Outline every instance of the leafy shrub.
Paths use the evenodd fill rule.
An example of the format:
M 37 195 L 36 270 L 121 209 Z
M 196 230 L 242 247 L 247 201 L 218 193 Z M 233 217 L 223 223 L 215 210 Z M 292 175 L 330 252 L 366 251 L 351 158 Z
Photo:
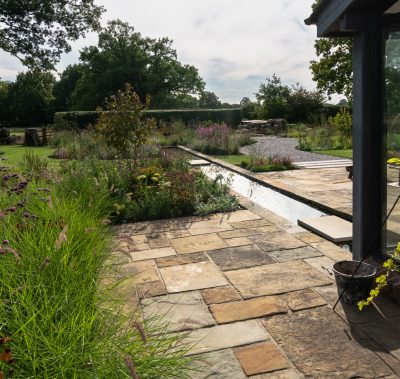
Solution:
M 130 84 L 126 84 L 124 91 L 120 91 L 109 99 L 106 99 L 106 108 L 108 112 L 101 112 L 96 128 L 106 141 L 108 145 L 114 148 L 118 153 L 119 157 L 126 159 L 132 157 L 135 162 L 137 161 L 140 147 L 145 143 L 148 136 L 155 125 L 151 120 L 147 119 L 144 110 L 148 108 L 150 101 L 148 97 L 143 105 L 139 96 L 133 90 Z
M 242 117 L 240 109 L 169 109 L 165 110 L 145 110 L 146 117 L 156 119 L 157 122 L 164 121 L 168 123 L 180 120 L 186 124 L 197 124 L 205 121 L 210 120 L 216 123 L 225 123 L 235 129 L 241 122 Z M 71 112 L 59 112 L 55 113 L 54 120 L 55 127 L 58 129 L 67 129 L 71 128 L 80 130 L 85 129 L 90 125 L 96 124 L 102 112 L 96 111 L 75 111 Z
M 352 135 L 352 116 L 347 107 L 342 107 L 338 113 L 333 117 L 328 118 L 328 124 L 336 129 L 341 136 L 348 137 Z

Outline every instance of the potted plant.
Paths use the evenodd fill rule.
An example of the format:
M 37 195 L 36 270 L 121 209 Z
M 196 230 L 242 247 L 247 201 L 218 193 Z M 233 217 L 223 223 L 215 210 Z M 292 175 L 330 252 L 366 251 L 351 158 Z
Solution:
M 364 262 L 354 261 L 339 261 L 334 264 L 333 269 L 337 286 L 339 297 L 344 303 L 354 305 L 366 298 L 370 292 L 376 275 L 376 268 L 373 266 Z
M 400 266 L 399 262 L 400 256 L 400 243 L 399 243 L 393 254 L 392 258 L 387 259 L 382 265 L 386 268 L 386 272 L 376 278 L 376 287 L 369 292 L 369 296 L 364 299 L 359 301 L 358 304 L 359 309 L 362 310 L 366 306 L 370 305 L 375 298 L 380 294 L 381 289 L 388 285 L 388 279 L 390 275 L 394 272 L 400 273 Z

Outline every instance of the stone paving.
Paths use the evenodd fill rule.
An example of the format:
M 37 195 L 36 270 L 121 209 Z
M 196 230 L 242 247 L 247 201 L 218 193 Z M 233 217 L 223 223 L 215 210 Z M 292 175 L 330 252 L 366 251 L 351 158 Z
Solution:
M 352 307 L 339 305 L 335 311 L 331 309 L 338 296 L 330 268 L 335 260 L 350 259 L 350 254 L 337 246 L 292 224 L 276 215 L 253 204 L 248 200 L 242 199 L 241 203 L 247 208 L 233 213 L 122 225 L 116 228 L 116 243 L 112 256 L 117 266 L 118 278 L 124 278 L 120 295 L 128 301 L 126 310 L 132 312 L 140 310 L 144 317 L 164 316 L 169 322 L 167 329 L 170 333 L 185 332 L 192 346 L 188 354 L 200 358 L 195 361 L 196 370 L 190 375 L 195 379 L 287 378 L 400 378 L 400 308 L 388 300 L 378 303 L 379 311 L 372 307 L 360 313 Z

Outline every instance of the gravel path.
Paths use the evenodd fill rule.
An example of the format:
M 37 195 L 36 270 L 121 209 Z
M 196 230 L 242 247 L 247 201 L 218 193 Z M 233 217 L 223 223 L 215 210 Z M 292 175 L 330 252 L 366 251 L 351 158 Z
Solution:
M 341 160 L 343 158 L 297 150 L 298 142 L 297 138 L 285 138 L 273 136 L 262 136 L 260 137 L 255 137 L 256 143 L 251 145 L 240 148 L 240 152 L 244 154 L 249 154 L 252 152 L 262 155 L 266 157 L 276 154 L 283 155 L 288 155 L 292 158 L 293 162 L 325 161 L 326 160 Z

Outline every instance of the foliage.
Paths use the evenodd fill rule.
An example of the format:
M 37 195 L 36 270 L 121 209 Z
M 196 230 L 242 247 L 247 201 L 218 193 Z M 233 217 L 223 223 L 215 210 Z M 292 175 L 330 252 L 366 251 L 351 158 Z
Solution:
M 267 119 L 282 118 L 286 119 L 290 122 L 308 121 L 313 118 L 316 112 L 320 112 L 323 107 L 324 97 L 319 91 L 310 91 L 306 89 L 298 84 L 291 86 L 283 85 L 281 79 L 274 74 L 271 78 L 267 78 L 267 82 L 260 85 L 259 91 L 256 95 L 260 108 L 258 115 Z M 249 115 L 254 115 L 258 108 L 245 98 L 245 108 Z
M 180 120 L 181 121 L 188 124 L 198 124 L 199 122 L 210 121 L 218 123 L 224 123 L 234 128 L 241 123 L 241 110 L 235 108 L 233 109 L 219 109 L 215 110 L 209 109 L 190 109 L 173 109 L 151 110 L 144 110 L 145 114 L 150 118 L 154 118 L 160 123 L 161 121 L 169 123 Z M 54 122 L 57 129 L 73 128 L 74 129 L 85 129 L 90 125 L 94 125 L 99 118 L 101 112 L 93 111 L 75 111 L 73 112 L 59 112 L 55 113 Z
M 166 325 L 155 319 L 140 322 L 135 314 L 126 317 L 121 310 L 126 300 L 121 294 L 113 271 L 119 271 L 114 262 L 109 260 L 110 233 L 102 221 L 107 215 L 106 198 L 101 190 L 93 191 L 93 184 L 87 188 L 81 186 L 82 192 L 69 193 L 63 183 L 43 181 L 35 185 L 19 174 L 10 172 L 0 181 L 0 207 L 2 221 L 0 225 L 0 336 L 2 352 L 0 360 L 0 376 L 23 378 L 79 378 L 114 378 L 129 377 L 134 370 L 140 378 L 166 378 L 187 377 L 189 359 L 184 357 L 187 347 L 183 344 L 181 335 L 166 335 Z M 89 202 L 85 195 L 90 193 Z
M 201 108 L 210 109 L 221 108 L 221 103 L 219 99 L 216 95 L 215 93 L 207 91 L 203 91 L 200 96 L 199 101 L 199 107 Z
M 190 147 L 203 153 L 215 155 L 234 154 L 238 154 L 240 146 L 252 143 L 251 135 L 247 132 L 235 132 L 229 128 L 224 124 L 219 124 L 207 123 L 209 124 L 200 125 L 196 130 L 196 137 L 190 143 Z
M 17 74 L 15 82 L 9 84 L 8 87 L 7 97 L 5 99 L 5 107 L 7 111 L 6 119 L 2 121 L 15 126 L 33 126 L 40 125 L 50 122 L 52 117 L 51 104 L 53 100 L 52 89 L 55 80 L 52 74 L 48 72 L 44 72 L 37 70 Z
M 174 102 L 176 97 L 182 95 L 193 95 L 198 94 L 204 89 L 204 83 L 194 66 L 181 64 L 178 60 L 176 52 L 172 47 L 172 42 L 167 38 L 155 39 L 144 37 L 128 24 L 118 20 L 108 21 L 106 26 L 99 33 L 97 46 L 90 46 L 83 49 L 80 57 L 82 72 L 82 77 L 78 80 L 71 97 L 71 104 L 72 110 L 92 110 L 103 103 L 105 99 L 120 90 L 127 83 L 131 83 L 143 102 L 149 94 L 152 99 L 152 106 L 171 108 L 175 106 Z
M 0 129 L 0 144 L 3 145 L 7 145 L 11 143 L 10 131 L 7 128 L 3 127 L 1 128 Z
M 102 112 L 99 108 L 100 116 L 96 128 L 105 139 L 108 145 L 114 148 L 118 153 L 119 157 L 124 159 L 131 158 L 136 162 L 137 161 L 140 147 L 144 144 L 151 131 L 154 127 L 154 122 L 146 118 L 144 111 L 149 107 L 150 100 L 148 97 L 143 105 L 138 95 L 133 90 L 131 84 L 126 84 L 124 92 L 119 90 L 117 94 L 106 101 L 106 108 L 107 112 Z
M 293 169 L 292 162 L 293 162 L 290 156 L 283 155 L 277 154 L 270 156 L 266 157 L 263 152 L 261 148 L 257 146 L 252 146 L 249 151 L 249 160 L 245 160 L 239 165 L 243 168 L 245 168 L 253 172 L 260 172 L 281 171 L 291 169 Z
M 376 297 L 378 297 L 382 289 L 388 285 L 388 280 L 391 274 L 395 272 L 400 273 L 400 265 L 398 261 L 400 257 L 400 245 L 399 243 L 393 254 L 393 257 L 385 261 L 383 265 L 386 269 L 385 274 L 381 275 L 375 279 L 376 283 L 376 287 L 370 291 L 370 296 L 365 300 L 358 302 L 358 306 L 360 311 L 366 306 L 370 305 Z
M 40 2 L 34 1 L 2 1 L 0 9 L 0 48 L 20 59 L 23 64 L 30 67 L 38 67 L 42 69 L 52 69 L 63 53 L 71 50 L 68 40 L 74 41 L 83 36 L 89 31 L 98 29 L 100 16 L 104 9 L 95 5 L 93 0 L 41 0 Z
M 251 101 L 248 97 L 244 97 L 241 101 L 240 104 L 242 112 L 242 115 L 244 119 L 257 119 L 262 117 L 261 112 L 260 105 L 256 102 Z
M 30 177 L 36 180 L 42 179 L 43 178 L 45 173 L 48 166 L 48 162 L 46 158 L 45 157 L 41 157 L 35 154 L 33 150 L 26 150 L 26 151 L 23 156 L 23 159 L 25 163 L 27 171 Z
M 332 117 L 328 119 L 328 124 L 333 127 L 337 129 L 340 134 L 347 137 L 351 137 L 352 135 L 352 127 L 353 123 L 352 116 L 347 107 L 343 107 L 336 115 L 335 117 Z
M 310 61 L 310 68 L 313 75 L 313 79 L 317 84 L 318 89 L 330 96 L 335 93 L 344 95 L 350 102 L 352 95 L 352 39 L 348 38 L 321 38 L 316 40 L 315 45 L 316 54 L 319 60 Z

